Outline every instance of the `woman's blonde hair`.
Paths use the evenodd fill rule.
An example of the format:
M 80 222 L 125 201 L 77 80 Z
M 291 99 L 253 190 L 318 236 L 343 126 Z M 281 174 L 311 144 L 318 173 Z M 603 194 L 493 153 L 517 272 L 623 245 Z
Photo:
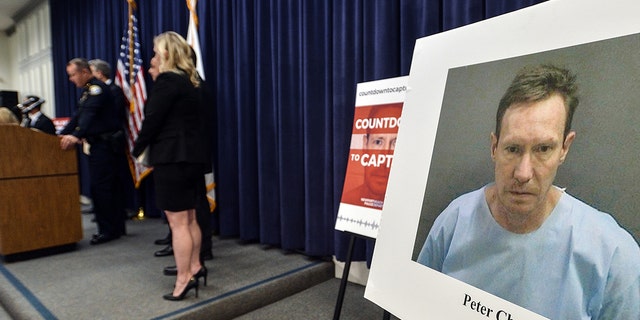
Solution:
M 171 31 L 167 31 L 158 35 L 154 39 L 154 50 L 158 52 L 160 57 L 160 64 L 158 70 L 160 73 L 165 72 L 186 73 L 194 86 L 199 87 L 200 83 L 200 79 L 197 73 L 195 65 L 193 61 L 191 48 L 183 37 L 175 32 Z
M 19 124 L 18 120 L 11 110 L 5 107 L 0 107 L 0 124 Z

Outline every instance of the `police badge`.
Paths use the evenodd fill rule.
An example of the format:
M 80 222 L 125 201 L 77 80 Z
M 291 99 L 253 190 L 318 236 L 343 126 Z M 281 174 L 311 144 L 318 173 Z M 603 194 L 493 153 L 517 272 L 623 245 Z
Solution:
M 94 96 L 98 95 L 102 93 L 102 88 L 98 85 L 91 85 L 88 91 L 90 95 Z

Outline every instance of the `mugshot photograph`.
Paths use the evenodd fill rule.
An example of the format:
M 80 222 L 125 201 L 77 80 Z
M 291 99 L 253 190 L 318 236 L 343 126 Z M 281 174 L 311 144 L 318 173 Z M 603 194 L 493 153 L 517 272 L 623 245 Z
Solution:
M 579 103 L 577 76 L 565 68 L 545 64 L 524 67 L 518 72 L 498 104 L 494 131 L 490 135 L 490 155 L 494 165 L 494 181 L 456 198 L 439 215 L 431 228 L 419 254 L 417 262 L 540 314 L 551 319 L 638 319 L 640 315 L 640 249 L 630 233 L 619 225 L 610 214 L 600 211 L 570 194 L 564 189 L 554 184 L 558 170 L 565 162 L 577 134 L 572 128 L 572 120 Z

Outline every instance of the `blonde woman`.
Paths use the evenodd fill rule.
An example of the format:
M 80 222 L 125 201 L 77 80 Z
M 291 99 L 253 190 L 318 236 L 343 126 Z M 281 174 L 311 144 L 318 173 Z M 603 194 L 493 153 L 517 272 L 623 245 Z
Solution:
M 0 107 L 0 124 L 7 124 L 18 125 L 19 123 L 18 119 L 16 117 L 11 110 L 5 107 Z
M 150 163 L 154 168 L 154 180 L 158 207 L 165 212 L 172 234 L 172 242 L 177 271 L 175 286 L 173 292 L 163 296 L 168 300 L 182 300 L 190 290 L 194 288 L 197 297 L 200 276 L 205 278 L 206 283 L 207 270 L 200 261 L 201 232 L 195 218 L 196 196 L 204 182 L 204 165 L 207 160 L 204 135 L 200 119 L 203 116 L 197 88 L 200 84 L 195 67 L 190 56 L 191 50 L 183 37 L 172 31 L 157 35 L 154 40 L 154 56 L 151 61 L 151 68 L 158 71 L 145 108 L 145 117 L 133 151 L 134 156 L 139 156 L 148 147 L 147 155 Z

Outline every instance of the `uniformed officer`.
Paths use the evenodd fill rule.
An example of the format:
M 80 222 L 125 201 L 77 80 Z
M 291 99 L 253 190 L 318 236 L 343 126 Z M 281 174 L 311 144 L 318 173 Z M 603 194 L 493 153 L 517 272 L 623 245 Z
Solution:
M 128 212 L 135 214 L 135 208 L 140 207 L 135 205 L 135 188 L 131 174 L 129 164 L 126 153 L 126 142 L 124 136 L 124 131 L 128 124 L 129 105 L 127 100 L 121 87 L 115 84 L 111 76 L 112 75 L 111 66 L 106 61 L 99 59 L 93 59 L 88 61 L 93 77 L 105 83 L 111 92 L 114 104 L 116 114 L 119 118 L 120 125 L 122 129 L 123 138 L 121 139 L 122 145 L 119 147 L 118 164 L 113 170 L 117 172 L 118 183 L 120 186 L 121 193 L 120 198 L 124 203 L 120 206 L 123 210 L 121 214 L 123 220 L 127 220 L 129 216 Z M 125 234 L 127 232 L 123 230 L 121 233 Z
M 129 106 L 126 99 L 122 88 L 115 84 L 115 83 L 111 77 L 111 66 L 106 61 L 99 59 L 93 59 L 88 61 L 91 70 L 94 77 L 99 80 L 105 83 L 111 91 L 113 97 L 115 102 L 115 106 L 119 116 L 121 117 L 121 122 L 123 127 L 127 121 L 127 113 Z
M 60 144 L 62 149 L 70 149 L 85 140 L 89 143 L 89 158 L 90 190 L 98 229 L 98 233 L 93 235 L 90 243 L 94 245 L 104 243 L 119 238 L 124 233 L 124 221 L 119 213 L 125 209 L 120 207 L 123 202 L 118 198 L 122 189 L 117 183 L 116 173 L 113 169 L 117 164 L 119 148 L 122 144 L 123 135 L 121 133 L 122 125 L 113 105 L 114 100 L 108 87 L 101 81 L 94 78 L 87 60 L 82 58 L 76 58 L 69 61 L 66 68 L 69 78 L 78 88 L 83 88 L 76 113 L 60 133 Z

